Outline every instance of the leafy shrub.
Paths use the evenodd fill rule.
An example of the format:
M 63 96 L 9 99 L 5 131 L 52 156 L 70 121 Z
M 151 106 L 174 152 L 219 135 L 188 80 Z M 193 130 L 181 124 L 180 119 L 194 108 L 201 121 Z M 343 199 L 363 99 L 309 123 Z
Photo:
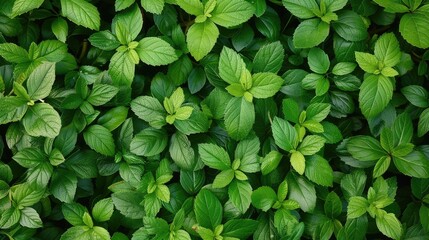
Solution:
M 172 240 L 201 239 L 372 239 L 379 238 L 406 239 L 429 239 L 429 146 L 426 139 L 429 128 L 429 104 L 427 63 L 429 56 L 429 1 L 424 0 L 148 0 L 1 0 L 0 16 L 0 239 L 168 239 Z

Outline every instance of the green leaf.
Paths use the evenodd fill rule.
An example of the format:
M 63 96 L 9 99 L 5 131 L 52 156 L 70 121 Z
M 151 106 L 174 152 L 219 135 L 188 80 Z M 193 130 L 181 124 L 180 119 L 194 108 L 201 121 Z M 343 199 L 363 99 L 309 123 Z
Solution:
M 233 50 L 229 48 L 224 46 L 220 54 L 219 63 L 219 76 L 226 82 L 230 84 L 240 84 L 240 80 L 242 75 L 242 72 L 246 70 L 246 66 L 243 60 L 240 55 Z
M 327 103 L 313 103 L 309 105 L 306 110 L 306 120 L 312 120 L 318 122 L 320 122 L 324 120 L 329 114 L 331 109 L 331 105 Z
M 368 200 L 362 197 L 358 196 L 354 196 L 350 198 L 349 201 L 347 209 L 347 218 L 350 219 L 358 218 L 359 217 L 366 213 L 367 209 L 369 206 Z
M 214 180 L 213 179 L 212 187 L 215 188 L 223 188 L 229 185 L 234 178 L 235 176 L 235 170 L 234 170 L 230 168 L 222 171 L 218 174 L 216 176 Z
M 56 40 L 45 40 L 40 43 L 38 47 L 39 55 L 39 60 L 54 62 L 58 62 L 62 61 L 65 57 L 67 53 L 67 45 L 60 41 Z
M 177 132 L 171 136 L 170 144 L 169 148 L 169 152 L 172 159 L 181 169 L 190 170 L 193 168 L 196 162 L 194 149 L 191 147 L 191 143 L 186 135 L 180 132 Z
M 106 199 L 99 200 L 94 206 L 92 210 L 92 215 L 95 221 L 100 222 L 104 222 L 110 220 L 110 219 L 112 216 L 114 208 L 113 202 L 111 198 L 104 198 Z
M 295 151 L 291 153 L 290 159 L 291 165 L 295 171 L 299 173 L 300 175 L 304 174 L 305 169 L 306 165 L 305 159 L 304 155 L 300 152 L 299 151 Z
M 316 46 L 323 42 L 327 38 L 329 34 L 329 24 L 318 19 L 310 19 L 304 21 L 299 24 L 295 31 L 293 35 L 293 43 L 296 48 L 311 48 Z
M 273 171 L 275 169 L 276 169 L 279 164 L 282 157 L 282 154 L 274 150 L 270 152 L 261 160 L 261 169 L 262 175 L 266 175 Z
M 61 128 L 61 120 L 59 115 L 57 111 L 50 105 L 46 103 L 39 103 L 29 108 L 25 116 L 23 117 L 22 122 L 27 133 L 32 136 L 42 136 L 52 138 L 56 137 L 59 133 Z
M 109 51 L 113 50 L 119 47 L 120 43 L 114 35 L 108 30 L 104 30 L 95 33 L 90 36 L 88 40 L 90 41 L 91 45 L 92 45 L 102 50 Z
M 407 6 L 406 6 L 400 1 L 394 0 L 396 1 L 386 0 L 374 0 L 374 2 L 383 7 L 384 7 L 386 12 L 395 13 L 399 13 L 408 12 L 409 10 Z
M 231 169 L 231 161 L 229 156 L 227 152 L 222 148 L 214 144 L 199 144 L 198 147 L 199 154 L 203 163 L 211 168 L 213 168 L 219 170 L 226 170 Z
M 136 134 L 132 140 L 130 146 L 130 151 L 135 154 L 141 156 L 153 156 L 158 154 L 162 152 L 167 146 L 168 138 L 167 132 L 163 129 L 157 129 L 149 127 Z
M 401 92 L 409 102 L 413 105 L 421 108 L 425 108 L 429 107 L 429 94 L 426 89 L 421 86 L 415 85 L 411 85 L 401 88 Z
M 139 41 L 139 44 L 136 50 L 141 60 L 145 63 L 149 65 L 155 66 L 166 65 L 178 60 L 175 50 L 170 44 L 160 38 L 154 37 L 146 37 Z
M 338 16 L 338 20 L 332 22 L 332 26 L 336 33 L 343 38 L 348 41 L 361 41 L 365 40 L 368 36 L 367 27 L 365 23 L 362 19 L 360 15 L 353 11 L 346 10 L 341 12 Z M 332 2 L 337 2 L 336 0 Z
M 282 44 L 278 41 L 264 45 L 260 48 L 256 54 L 253 60 L 253 72 L 257 73 L 260 72 L 268 72 L 277 73 L 281 69 L 285 55 L 284 54 L 284 49 Z
M 361 161 L 374 161 L 379 159 L 387 154 L 381 146 L 379 142 L 375 139 L 369 136 L 356 136 L 351 138 L 347 144 L 347 151 L 355 158 Z
M 219 35 L 219 31 L 217 27 L 210 19 L 202 23 L 195 23 L 188 29 L 187 36 L 187 45 L 190 52 L 193 57 L 198 61 L 207 55 L 213 48 L 216 42 Z
M 67 39 L 68 33 L 68 25 L 66 20 L 63 19 L 65 18 L 59 17 L 53 21 L 51 27 L 51 29 L 57 39 L 62 42 L 65 43 Z
M 115 12 L 120 11 L 129 7 L 136 1 L 134 0 L 116 0 L 115 3 Z
M 96 106 L 100 106 L 106 103 L 112 99 L 118 92 L 118 88 L 107 84 L 94 84 L 93 88 L 90 94 L 87 99 L 87 100 L 91 105 Z
M 400 239 L 402 235 L 402 226 L 400 221 L 396 218 L 395 214 L 391 213 L 385 213 L 378 215 L 376 215 L 376 223 L 377 227 L 384 235 L 394 239 Z
M 273 73 L 268 72 L 264 72 L 262 73 L 257 73 L 252 76 L 252 82 L 253 80 L 252 88 L 248 91 L 256 98 L 266 98 L 274 96 L 280 89 L 282 86 L 284 82 L 284 80 L 280 77 Z
M 251 18 L 254 13 L 254 8 L 252 4 L 246 1 L 242 0 L 217 0 L 216 6 L 211 13 L 212 17 L 210 19 L 218 25 L 225 27 L 231 27 L 236 26 L 242 23 L 247 21 Z
M 111 77 L 113 81 L 113 84 L 117 86 L 131 86 L 132 83 L 134 78 L 135 72 L 135 63 L 132 57 L 129 52 L 130 51 L 127 51 L 123 52 L 116 52 L 112 57 L 110 60 L 109 68 L 108 72 Z
M 429 5 L 426 4 L 415 11 L 411 13 L 408 13 L 402 16 L 400 22 L 399 26 L 399 30 L 403 38 L 409 43 L 414 46 L 425 49 L 429 47 Z
M 369 53 L 357 52 L 355 52 L 356 61 L 361 69 L 368 73 L 372 73 L 375 74 L 379 73 L 379 60 L 373 55 Z
M 418 133 L 418 137 L 421 137 L 426 134 L 429 130 L 429 108 L 427 109 L 425 109 L 420 115 L 418 123 L 418 130 L 417 128 Z
M 306 159 L 305 175 L 308 179 L 317 184 L 323 186 L 331 186 L 333 185 L 334 177 L 334 173 L 328 161 L 322 157 L 318 155 L 312 155 Z
M 334 192 L 330 192 L 326 197 L 324 207 L 324 211 L 326 215 L 330 218 L 334 219 L 340 215 L 342 211 L 342 204 L 341 200 L 338 195 Z
M 374 49 L 374 54 L 378 60 L 382 62 L 386 67 L 393 67 L 397 65 L 400 61 L 401 59 L 401 53 L 398 41 L 393 33 L 386 33 L 382 35 L 381 35 L 377 41 L 376 41 Z
M 229 237 L 230 238 L 245 239 L 252 235 L 258 225 L 258 221 L 257 221 L 250 219 L 232 219 L 225 223 L 223 229 L 222 236 L 224 236 L 224 239 Z
M 413 135 L 413 126 L 412 121 L 408 113 L 402 113 L 396 118 L 393 124 L 392 129 L 393 134 L 392 138 L 393 146 L 398 146 L 398 145 L 411 142 Z
M 20 225 L 30 228 L 41 228 L 43 225 L 42 221 L 38 213 L 34 209 L 29 207 L 26 207 L 21 210 L 21 212 Z
M 366 118 L 370 118 L 374 117 L 383 111 L 392 98 L 393 94 L 393 88 L 392 81 L 388 78 L 381 75 L 370 75 L 365 78 L 360 88 L 359 97 L 359 105 L 363 114 Z
M 1 97 L 0 100 L 0 124 L 6 124 L 6 123 L 19 121 L 23 117 L 26 112 L 28 108 L 27 101 L 24 99 L 20 97 L 13 96 L 11 97 Z
M 282 0 L 283 5 L 285 6 L 288 11 L 289 11 L 295 16 L 299 18 L 305 19 L 315 17 L 314 10 L 318 10 L 320 8 L 319 7 L 316 1 L 312 0 L 306 0 L 302 1 L 298 0 Z
M 20 219 L 21 215 L 21 211 L 16 207 L 10 207 L 2 212 L 2 214 L 0 218 L 0 228 L 2 229 L 6 229 L 10 228 L 16 224 Z
M 71 203 L 74 199 L 77 187 L 78 180 L 77 179 L 76 175 L 70 171 L 65 170 L 61 169 L 56 169 L 53 173 L 51 180 L 49 189 L 53 196 L 59 200 L 66 203 Z
M 140 220 L 145 216 L 145 212 L 144 207 L 140 204 L 143 200 L 143 194 L 139 192 L 122 191 L 120 192 L 114 193 L 111 195 L 115 208 L 122 214 L 126 217 L 133 219 L 140 219 Z
M 31 147 L 29 148 L 25 148 L 15 154 L 12 158 L 20 165 L 25 168 L 33 168 L 35 167 L 41 163 L 45 162 L 47 157 L 43 152 L 43 151 L 37 148 Z
M 288 183 L 289 189 L 289 199 L 294 200 L 299 203 L 300 208 L 305 212 L 312 212 L 316 206 L 317 197 L 316 196 L 316 191 L 314 185 L 312 184 L 305 178 L 301 176 L 297 176 L 293 173 L 289 173 L 286 178 Z
M 114 156 L 115 154 L 115 145 L 112 133 L 106 128 L 100 125 L 93 125 L 86 129 L 86 130 L 83 134 L 84 139 L 86 143 L 90 148 L 99 153 L 108 156 Z
M 297 147 L 298 143 L 298 135 L 296 129 L 287 121 L 277 117 L 275 117 L 272 124 L 272 129 L 273 135 L 276 145 L 280 147 L 282 149 L 289 152 Z
M 199 0 L 176 0 L 176 3 L 186 12 L 193 15 L 198 16 L 204 14 L 204 8 L 202 2 Z
M 141 4 L 144 9 L 149 12 L 155 14 L 161 14 L 164 7 L 164 0 L 141 0 Z
M 428 178 L 429 176 L 429 162 L 426 158 L 424 154 L 419 151 L 415 151 L 417 150 L 411 152 L 411 153 L 407 155 L 402 157 L 396 156 L 393 157 L 393 161 L 398 170 L 405 175 L 420 178 Z
M 80 25 L 93 30 L 99 30 L 100 26 L 100 15 L 97 8 L 92 4 L 84 0 L 61 0 L 61 12 L 64 17 L 66 17 L 75 24 Z
M 194 210 L 197 223 L 201 226 L 206 228 L 213 229 L 220 224 L 222 220 L 222 216 L 223 212 L 221 203 L 213 193 L 206 189 L 202 189 L 197 195 L 194 202 Z
M 255 121 L 255 112 L 253 104 L 247 101 L 242 97 L 240 98 L 232 98 L 228 103 L 226 107 L 224 116 L 226 129 L 231 138 L 238 140 L 243 139 L 247 136 L 252 128 Z
M 25 13 L 38 8 L 42 5 L 44 1 L 42 0 L 29 1 L 21 0 L 15 0 L 13 4 L 12 10 L 11 13 L 8 14 L 8 17 L 13 18 L 14 18 Z
M 308 54 L 308 64 L 311 70 L 316 73 L 321 74 L 326 74 L 329 69 L 330 63 L 328 55 L 322 50 L 319 48 L 311 48 Z
M 137 4 L 133 4 L 132 6 L 117 14 L 115 16 L 112 22 L 112 28 L 113 34 L 115 34 L 119 41 L 124 45 L 131 43 L 138 36 L 142 29 L 143 21 L 142 15 L 140 9 Z
M 277 200 L 277 196 L 274 190 L 270 187 L 266 186 L 261 186 L 263 187 L 260 187 L 254 191 L 253 192 L 251 196 L 251 200 L 252 204 L 255 208 L 260 209 L 265 212 L 269 210 Z
M 154 127 L 159 124 L 156 123 L 164 123 L 159 126 L 159 127 L 163 126 L 165 123 L 165 119 L 166 113 L 163 107 L 159 101 L 156 98 L 148 96 L 142 96 L 135 98 L 131 103 L 131 108 L 134 113 L 140 118 L 144 120 Z
M 302 141 L 298 148 L 298 152 L 299 151 L 304 155 L 313 155 L 318 152 L 319 152 L 322 147 L 324 146 L 325 140 L 323 137 L 315 135 L 307 135 Z
M 0 56 L 4 58 L 7 61 L 13 63 L 24 63 L 30 61 L 28 54 L 28 52 L 23 48 L 13 43 L 1 43 L 0 46 Z
M 332 72 L 333 74 L 339 76 L 343 76 L 352 73 L 356 67 L 356 64 L 352 62 L 339 62 L 333 67 Z
M 233 180 L 230 184 L 228 188 L 228 195 L 230 200 L 233 204 L 240 212 L 244 214 L 248 209 L 251 203 L 251 200 L 252 188 L 249 182 L 247 181 Z

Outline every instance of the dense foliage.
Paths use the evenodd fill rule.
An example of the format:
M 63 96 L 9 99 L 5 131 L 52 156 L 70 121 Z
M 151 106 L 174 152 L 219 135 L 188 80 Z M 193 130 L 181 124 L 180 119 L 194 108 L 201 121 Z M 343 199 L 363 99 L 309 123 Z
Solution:
M 259 239 L 429 239 L 429 145 L 427 141 L 429 126 L 428 62 L 429 58 L 429 0 L 85 0 L 1 0 L 0 23 L 0 239 L 53 239 L 178 240 L 197 239 L 212 240 Z

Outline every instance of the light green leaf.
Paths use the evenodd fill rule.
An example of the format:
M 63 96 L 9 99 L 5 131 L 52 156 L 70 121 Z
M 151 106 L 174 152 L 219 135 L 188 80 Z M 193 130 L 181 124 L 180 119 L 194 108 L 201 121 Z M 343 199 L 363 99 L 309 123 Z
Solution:
M 374 54 L 378 60 L 382 62 L 383 63 L 385 67 L 393 67 L 397 65 L 400 61 L 401 59 L 401 53 L 399 43 L 394 34 L 392 33 L 386 33 L 382 35 L 381 35 L 377 41 L 376 41 L 374 49 Z
M 75 24 L 80 25 L 93 30 L 99 30 L 100 26 L 100 15 L 97 8 L 92 4 L 84 0 L 61 0 L 61 12 L 64 17 L 66 17 Z
M 291 165 L 295 171 L 301 175 L 303 175 L 305 170 L 306 166 L 305 158 L 302 153 L 298 151 L 293 151 L 290 157 L 290 159 Z
M 359 196 L 354 196 L 350 198 L 349 201 L 347 209 L 347 218 L 350 219 L 358 218 L 359 217 L 366 213 L 367 209 L 369 206 L 368 200 L 364 198 Z
M 387 156 L 384 156 L 379 159 L 374 167 L 373 172 L 373 178 L 376 178 L 383 175 L 386 172 L 390 165 L 391 159 L 391 157 L 386 155 Z
M 329 24 L 320 20 L 319 18 L 313 19 L 306 20 L 300 23 L 296 29 L 293 35 L 293 43 L 296 48 L 311 48 L 316 46 L 323 42 L 327 38 L 329 34 Z
M 99 153 L 108 156 L 114 156 L 115 154 L 115 145 L 112 133 L 106 128 L 100 125 L 93 125 L 86 129 L 86 130 L 83 134 L 85 142 L 87 143 L 90 148 Z
M 256 54 L 253 60 L 253 72 L 257 73 L 260 72 L 268 72 L 277 73 L 281 69 L 285 55 L 284 54 L 284 49 L 282 44 L 278 41 L 264 45 L 260 48 Z
M 230 168 L 231 169 L 224 170 L 217 174 L 212 184 L 212 187 L 215 188 L 223 188 L 230 184 L 233 179 L 234 179 L 235 175 L 235 174 L 234 170 Z
M 326 140 L 322 137 L 317 135 L 307 135 L 302 141 L 298 148 L 298 152 L 299 151 L 304 155 L 313 155 L 318 152 L 319 152 L 322 147 L 323 147 Z
M 265 72 L 261 73 L 257 73 L 252 76 L 252 82 L 253 80 L 252 88 L 248 91 L 256 98 L 266 98 L 274 96 L 280 89 L 284 83 L 284 80 L 280 77 L 273 73 L 268 72 Z
M 211 13 L 212 17 L 210 19 L 218 25 L 225 27 L 231 27 L 236 26 L 242 23 L 247 21 L 251 18 L 254 13 L 254 8 L 252 4 L 246 1 L 242 0 L 217 0 L 216 6 Z
M 188 29 L 187 36 L 187 45 L 190 52 L 193 57 L 198 61 L 207 55 L 213 48 L 216 42 L 219 35 L 219 31 L 217 27 L 210 19 L 202 23 L 195 23 Z
M 114 16 L 112 23 L 112 30 L 120 42 L 125 45 L 133 41 L 138 35 L 141 31 L 143 24 L 143 20 L 142 15 L 140 9 L 137 4 L 133 4 L 132 6 L 119 13 Z
M 43 227 L 43 224 L 41 219 L 39 215 L 36 211 L 36 210 L 30 207 L 26 207 L 21 210 L 21 212 L 20 225 L 30 228 L 39 228 Z
M 316 1 L 312 0 L 303 0 L 305 1 L 299 0 L 282 0 L 283 5 L 285 6 L 287 10 L 291 12 L 293 15 L 298 17 L 304 19 L 315 17 L 314 10 L 318 10 L 320 8 L 319 7 Z
M 305 177 L 297 176 L 293 173 L 289 173 L 286 178 L 289 188 L 289 199 L 294 200 L 299 203 L 300 208 L 305 212 L 312 212 L 316 206 L 317 197 L 316 196 L 316 191 L 314 185 L 308 181 Z
M 359 105 L 361 110 L 363 114 L 366 118 L 371 118 L 376 116 L 383 111 L 392 98 L 393 94 L 393 88 L 392 81 L 388 78 L 381 75 L 370 75 L 365 78 L 360 88 L 359 97 Z
M 400 239 L 402 235 L 402 227 L 401 223 L 397 218 L 394 213 L 385 213 L 378 215 L 376 215 L 376 223 L 377 227 L 384 235 L 394 239 Z
M 13 5 L 10 13 L 7 14 L 9 18 L 14 18 L 25 13 L 38 8 L 43 4 L 44 0 L 36 0 L 32 1 L 20 0 L 14 0 L 13 3 Z
M 52 138 L 56 137 L 59 133 L 61 128 L 61 120 L 59 115 L 57 111 L 50 105 L 46 103 L 38 103 L 33 106 L 29 108 L 25 116 L 23 117 L 22 122 L 27 133 L 32 136 L 42 136 Z
M 403 38 L 409 43 L 414 46 L 425 49 L 429 47 L 429 4 L 427 4 L 412 13 L 408 13 L 402 16 L 400 22 L 399 26 L 399 30 Z
M 186 12 L 193 15 L 198 16 L 204 14 L 204 8 L 202 2 L 199 0 L 176 0 L 176 3 Z
M 168 138 L 167 132 L 163 129 L 157 129 L 149 127 L 136 134 L 132 140 L 130 146 L 130 151 L 135 154 L 141 156 L 153 156 L 158 154 L 162 152 L 167 146 Z
M 136 0 L 116 0 L 115 3 L 115 11 L 117 12 L 127 8 L 131 6 L 135 1 Z
M 240 98 L 232 98 L 228 103 L 226 107 L 224 116 L 225 122 L 225 126 L 228 133 L 232 138 L 237 140 L 244 139 L 249 133 L 252 128 L 255 121 L 255 112 L 253 104 L 247 101 L 242 97 Z
M 40 43 L 38 47 L 39 55 L 38 61 L 39 60 L 54 62 L 59 62 L 63 60 L 66 56 L 67 52 L 67 45 L 64 43 L 60 41 L 56 40 L 47 40 L 40 42 Z
M 104 222 L 110 220 L 111 216 L 112 216 L 114 208 L 113 202 L 111 198 L 106 198 L 98 201 L 94 206 L 92 210 L 92 215 L 95 221 L 100 222 Z
M 67 21 L 62 18 L 63 17 L 59 17 L 53 21 L 51 27 L 51 29 L 57 39 L 62 42 L 65 43 L 67 39 L 68 33 L 68 26 Z
M 116 52 L 112 57 L 110 60 L 109 68 L 108 72 L 111 77 L 114 84 L 114 85 L 119 86 L 131 86 L 132 83 L 134 78 L 135 72 L 135 64 L 133 59 L 129 53 L 129 51 L 124 51 L 126 52 Z
M 274 150 L 270 152 L 261 160 L 261 171 L 263 175 L 267 175 L 268 174 L 278 167 L 279 164 L 282 157 L 282 154 Z
M 270 187 L 266 186 L 261 186 L 263 187 L 260 187 L 254 191 L 253 192 L 251 196 L 252 205 L 258 209 L 260 209 L 265 212 L 269 210 L 277 200 L 277 196 L 274 190 Z
M 341 76 L 349 74 L 353 72 L 356 67 L 356 63 L 350 62 L 339 62 L 333 67 L 332 72 L 334 75 Z
M 213 229 L 220 224 L 222 220 L 222 216 L 223 212 L 221 203 L 214 194 L 210 191 L 206 189 L 202 189 L 197 195 L 194 202 L 194 210 L 197 223 L 201 226 L 206 228 Z
M 205 165 L 218 170 L 226 170 L 231 169 L 231 161 L 229 156 L 227 152 L 222 148 L 214 144 L 199 144 L 198 147 L 200 156 Z
M 149 12 L 155 14 L 161 14 L 164 7 L 164 0 L 141 0 L 141 4 L 144 9 Z
M 305 175 L 308 179 L 317 184 L 323 186 L 331 186 L 333 185 L 334 175 L 333 169 L 331 167 L 328 161 L 322 157 L 318 155 L 312 155 L 314 156 L 307 157 L 306 162 Z
M 377 160 L 382 157 L 387 155 L 387 154 L 380 144 L 380 142 L 373 138 L 369 136 L 355 136 L 350 139 L 347 144 L 347 151 L 355 158 L 361 161 L 373 161 Z
M 248 181 L 233 180 L 230 184 L 228 188 L 228 194 L 229 198 L 235 207 L 243 214 L 245 213 L 250 206 L 251 202 L 252 187 Z
M 346 5 L 348 1 L 346 0 L 325 0 L 326 8 L 327 12 L 334 12 L 342 9 Z
M 160 38 L 154 37 L 146 37 L 139 41 L 139 44 L 136 50 L 141 60 L 145 63 L 149 65 L 155 66 L 166 65 L 171 63 L 177 60 L 178 58 L 173 47 L 168 43 Z
M 307 121 L 310 120 L 314 121 L 319 122 L 323 121 L 329 114 L 331 109 L 331 104 L 325 103 L 313 103 L 309 105 L 306 110 L 306 119 Z
M 274 117 L 274 119 L 272 125 L 272 129 L 273 135 L 276 145 L 280 147 L 282 149 L 289 152 L 290 151 L 296 148 L 298 144 L 298 135 L 295 128 L 287 121 L 277 117 Z
M 220 54 L 219 63 L 219 76 L 226 82 L 230 84 L 240 84 L 240 79 L 243 71 L 245 71 L 246 67 L 246 66 L 243 60 L 240 55 L 233 50 L 229 48 L 224 46 Z
M 355 52 L 356 61 L 361 69 L 368 73 L 377 74 L 381 73 L 380 72 L 379 67 L 379 60 L 373 55 L 369 53 L 357 52 Z
M 2 214 L 0 218 L 0 228 L 2 229 L 6 229 L 10 228 L 14 225 L 19 222 L 21 215 L 21 211 L 16 207 L 10 207 L 2 212 Z
M 28 52 L 23 48 L 13 43 L 1 43 L 0 46 L 0 56 L 4 58 L 7 61 L 13 63 L 24 63 L 30 61 L 28 54 Z
M 33 168 L 47 160 L 47 157 L 45 153 L 40 149 L 33 147 L 28 147 L 30 148 L 25 148 L 20 151 L 17 152 L 12 158 L 20 165 L 25 168 Z

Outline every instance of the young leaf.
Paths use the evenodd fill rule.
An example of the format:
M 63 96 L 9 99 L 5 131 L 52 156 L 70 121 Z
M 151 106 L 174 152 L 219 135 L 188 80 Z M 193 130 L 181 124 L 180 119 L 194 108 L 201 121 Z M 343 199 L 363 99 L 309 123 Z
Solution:
M 222 215 L 223 213 L 221 203 L 213 193 L 206 189 L 202 189 L 197 195 L 194 202 L 194 210 L 197 223 L 201 226 L 206 228 L 213 229 L 221 223 L 222 219 Z
M 99 30 L 100 26 L 100 15 L 97 8 L 92 4 L 84 0 L 61 0 L 61 12 L 64 17 L 66 17 L 75 24 L 80 25 L 93 30 Z
M 231 168 L 231 161 L 229 156 L 227 152 L 222 148 L 216 145 L 212 144 L 199 144 L 198 146 L 199 152 L 201 159 L 204 163 L 206 165 L 212 168 L 220 170 L 227 170 Z
M 197 16 L 204 14 L 204 7 L 201 1 L 199 0 L 176 0 L 176 2 L 183 10 L 189 14 L 191 14 Z
M 402 235 L 402 226 L 398 219 L 396 218 L 395 214 L 391 213 L 385 213 L 385 212 L 381 214 L 376 216 L 376 223 L 377 227 L 384 235 L 394 239 L 400 239 Z
M 368 73 L 376 74 L 379 73 L 379 60 L 373 55 L 369 53 L 357 52 L 355 52 L 355 55 L 356 61 L 361 69 Z
M 387 67 L 393 67 L 397 65 L 401 59 L 401 53 L 398 41 L 393 33 L 385 33 L 376 41 L 374 49 L 374 54 L 377 58 L 380 61 Z
M 349 201 L 347 209 L 347 218 L 350 219 L 357 218 L 361 216 L 366 213 L 367 209 L 369 206 L 368 200 L 362 197 L 358 196 L 354 196 L 350 198 Z
M 213 48 L 216 42 L 219 35 L 219 30 L 215 24 L 211 20 L 207 20 L 202 23 L 195 23 L 188 29 L 187 36 L 187 45 L 190 52 L 193 57 L 198 61 L 207 55 Z
M 409 43 L 414 46 L 425 49 L 429 47 L 429 35 L 425 34 L 429 31 L 429 20 L 428 16 L 429 10 L 429 5 L 427 4 L 410 13 L 408 13 L 402 16 L 400 22 L 399 26 L 399 30 L 404 39 Z
M 139 44 L 136 50 L 142 62 L 143 62 L 149 65 L 155 66 L 166 65 L 171 63 L 177 60 L 178 58 L 175 52 L 175 50 L 170 44 L 163 40 L 159 38 L 155 37 L 146 37 L 139 41 Z
M 217 0 L 216 6 L 211 13 L 212 17 L 210 19 L 218 25 L 225 27 L 231 27 L 236 26 L 240 24 L 249 20 L 252 16 L 254 12 L 254 8 L 252 4 L 246 1 L 242 0 Z
M 84 139 L 90 148 L 99 153 L 108 156 L 114 156 L 115 154 L 115 145 L 113 137 L 111 132 L 106 128 L 100 125 L 93 125 L 86 129 L 86 130 L 83 134 Z

